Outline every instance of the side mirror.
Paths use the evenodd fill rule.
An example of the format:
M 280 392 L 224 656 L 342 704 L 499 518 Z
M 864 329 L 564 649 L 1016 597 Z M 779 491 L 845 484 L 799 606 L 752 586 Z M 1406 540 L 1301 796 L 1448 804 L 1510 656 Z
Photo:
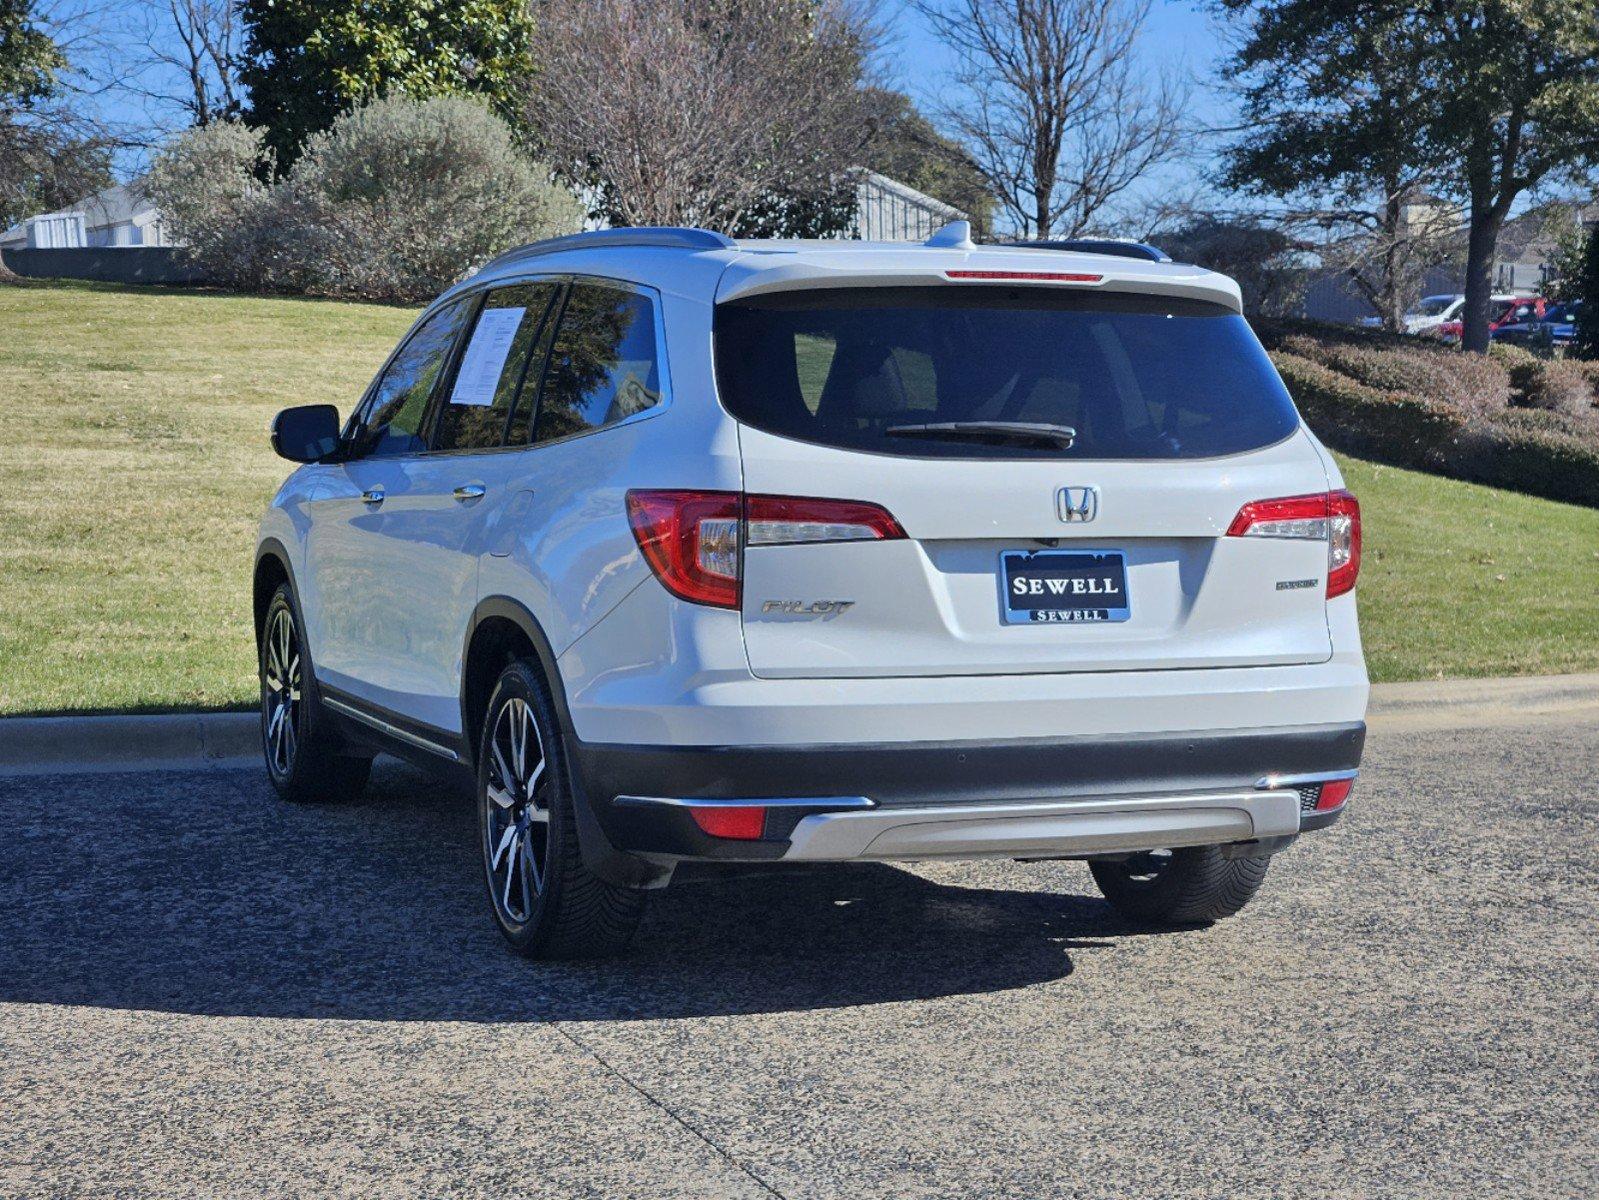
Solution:
M 293 407 L 280 411 L 271 423 L 271 447 L 280 456 L 291 461 L 303 463 L 320 461 L 332 455 L 338 447 L 340 431 L 338 410 L 332 404 L 319 404 Z

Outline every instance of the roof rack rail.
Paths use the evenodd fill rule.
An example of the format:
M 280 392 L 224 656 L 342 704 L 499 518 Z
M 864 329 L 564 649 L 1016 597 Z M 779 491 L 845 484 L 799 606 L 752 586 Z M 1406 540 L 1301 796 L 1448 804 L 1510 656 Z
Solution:
M 1110 239 L 1064 239 L 1027 241 L 1015 243 L 1020 246 L 1123 257 L 1162 263 L 1172 262 L 1171 257 L 1156 247 L 1143 243 Z
M 736 242 L 723 234 L 699 228 L 642 226 L 603 229 L 562 236 L 528 244 L 503 253 L 485 265 L 484 269 L 507 262 L 538 257 L 568 250 L 608 247 L 657 247 L 693 250 L 719 250 L 736 248 Z

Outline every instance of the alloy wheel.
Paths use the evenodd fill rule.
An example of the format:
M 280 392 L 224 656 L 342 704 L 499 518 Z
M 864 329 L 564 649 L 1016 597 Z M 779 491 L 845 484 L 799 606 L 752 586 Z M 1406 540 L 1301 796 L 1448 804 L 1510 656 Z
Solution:
M 483 826 L 490 892 L 501 919 L 512 925 L 525 924 L 532 914 L 534 903 L 543 890 L 549 838 L 550 815 L 545 753 L 537 719 L 529 703 L 514 695 L 499 709 L 489 744 Z
M 288 608 L 279 608 L 273 615 L 266 634 L 263 669 L 264 689 L 265 742 L 268 762 L 276 776 L 286 776 L 292 770 L 298 746 L 302 685 L 301 658 L 292 614 Z

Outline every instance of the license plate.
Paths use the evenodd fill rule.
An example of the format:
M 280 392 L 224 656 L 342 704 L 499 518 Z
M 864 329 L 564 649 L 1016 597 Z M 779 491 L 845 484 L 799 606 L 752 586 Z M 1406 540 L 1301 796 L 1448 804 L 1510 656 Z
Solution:
M 1005 551 L 1001 555 L 1000 579 L 1004 619 L 1009 624 L 1117 622 L 1130 619 L 1130 602 L 1127 589 L 1125 555 L 1121 550 L 1088 550 Z

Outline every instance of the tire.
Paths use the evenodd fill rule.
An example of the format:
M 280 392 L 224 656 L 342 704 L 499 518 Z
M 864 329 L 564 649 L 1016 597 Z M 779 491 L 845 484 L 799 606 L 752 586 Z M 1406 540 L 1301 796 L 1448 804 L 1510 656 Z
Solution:
M 283 583 L 273 595 L 266 615 L 258 658 L 261 698 L 261 727 L 263 754 L 270 782 L 283 799 L 297 803 L 325 803 L 352 800 L 363 792 L 370 774 L 371 757 L 345 755 L 339 738 L 320 708 L 296 606 L 289 584 Z
M 1089 861 L 1090 870 L 1104 897 L 1123 915 L 1141 922 L 1180 925 L 1204 924 L 1235 915 L 1255 895 L 1265 878 L 1270 858 L 1226 858 L 1219 847 L 1207 846 L 1136 854 L 1122 860 Z
M 621 952 L 629 942 L 644 911 L 645 892 L 609 885 L 588 869 L 582 860 L 564 741 L 546 682 L 527 662 L 516 661 L 505 668 L 492 691 L 483 722 L 477 764 L 477 802 L 485 884 L 495 922 L 514 951 L 527 957 L 547 960 L 606 957 Z

